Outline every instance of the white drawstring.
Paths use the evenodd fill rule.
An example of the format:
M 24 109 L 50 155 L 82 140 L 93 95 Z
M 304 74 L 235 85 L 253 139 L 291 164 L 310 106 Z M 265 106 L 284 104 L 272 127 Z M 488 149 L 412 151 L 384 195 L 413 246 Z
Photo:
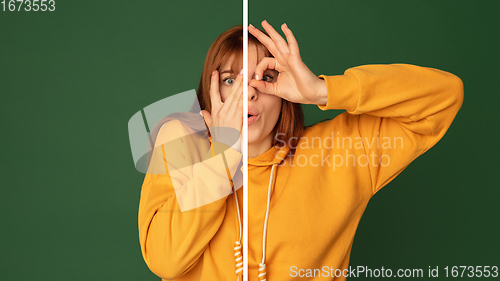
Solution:
M 234 252 L 236 265 L 236 269 L 237 281 L 240 281 L 243 274 L 243 258 L 241 250 L 242 246 L 241 244 L 242 228 L 240 217 L 239 205 L 235 187 L 233 186 L 233 191 L 236 205 L 238 222 L 239 226 L 239 230 L 238 239 L 235 243 Z
M 266 250 L 266 245 L 267 227 L 270 208 L 271 189 L 272 189 L 274 174 L 275 168 L 277 164 L 273 164 L 270 177 L 268 191 L 267 205 L 266 210 L 266 214 L 264 224 L 263 234 L 262 261 L 259 265 L 258 275 L 259 281 L 266 281 L 266 277 L 267 273 L 265 262 Z
M 235 243 L 234 248 L 234 253 L 236 266 L 236 270 L 235 272 L 237 277 L 237 281 L 241 281 L 242 280 L 243 270 L 243 262 L 242 247 L 241 242 L 242 236 L 242 226 L 240 218 L 240 214 L 239 205 L 236 189 L 233 182 L 231 180 L 231 184 L 233 188 L 233 191 L 237 213 L 237 217 L 239 226 L 238 239 Z M 214 154 L 212 139 L 210 138 L 211 145 L 212 155 Z M 224 158 L 224 162 L 226 162 L 225 158 Z M 224 157 L 224 153 L 223 156 Z
M 242 227 L 240 219 L 240 215 L 239 204 L 235 188 L 234 189 L 234 184 L 233 187 L 233 191 L 235 199 L 237 212 L 238 217 L 239 229 L 238 241 L 241 242 Z

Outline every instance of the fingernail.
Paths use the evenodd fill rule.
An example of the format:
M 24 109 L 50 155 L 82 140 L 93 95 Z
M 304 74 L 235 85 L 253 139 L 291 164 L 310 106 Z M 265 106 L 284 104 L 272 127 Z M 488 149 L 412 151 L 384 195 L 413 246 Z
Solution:
M 288 27 L 286 23 L 285 22 L 284 25 L 287 29 Z
M 251 28 L 256 28 L 251 24 L 249 24 L 250 29 Z
M 202 111 L 200 111 L 199 114 L 203 117 Z
M 242 68 L 239 74 L 239 75 L 243 75 L 244 73 L 244 69 Z
M 216 70 L 213 70 L 212 75 L 213 77 L 216 73 Z
M 259 76 L 257 75 L 255 75 L 255 80 L 259 80 Z

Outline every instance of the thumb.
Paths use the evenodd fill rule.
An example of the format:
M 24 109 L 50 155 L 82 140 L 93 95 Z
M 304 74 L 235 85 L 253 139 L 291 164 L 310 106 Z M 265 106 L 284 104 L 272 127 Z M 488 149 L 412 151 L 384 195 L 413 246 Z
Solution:
M 264 81 L 253 79 L 252 79 L 249 84 L 260 92 L 266 94 L 276 95 L 277 94 L 275 90 L 274 83 L 268 83 Z
M 203 117 L 208 127 L 211 127 L 212 125 L 212 118 L 210 112 L 206 111 L 208 110 L 203 110 L 201 111 L 200 112 L 200 113 Z

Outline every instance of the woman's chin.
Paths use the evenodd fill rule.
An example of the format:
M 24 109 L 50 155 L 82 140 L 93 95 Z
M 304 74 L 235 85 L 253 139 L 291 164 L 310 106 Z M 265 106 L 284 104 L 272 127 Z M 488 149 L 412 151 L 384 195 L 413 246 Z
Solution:
M 258 133 L 253 130 L 248 129 L 248 145 L 252 145 L 258 143 L 260 136 Z
M 249 134 L 248 141 L 248 145 L 252 145 L 256 143 L 256 139 L 251 137 Z

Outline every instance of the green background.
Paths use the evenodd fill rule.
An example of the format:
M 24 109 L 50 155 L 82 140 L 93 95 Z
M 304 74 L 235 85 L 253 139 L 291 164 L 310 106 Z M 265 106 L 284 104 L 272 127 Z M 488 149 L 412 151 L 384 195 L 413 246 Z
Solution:
M 142 257 L 138 236 L 138 208 L 143 175 L 134 169 L 128 134 L 128 120 L 144 107 L 167 96 L 197 88 L 206 54 L 213 41 L 224 31 L 233 26 L 242 24 L 242 3 L 236 2 L 230 5 L 225 1 L 111 1 L 107 0 L 65 1 L 56 0 L 56 10 L 52 12 L 0 12 L 0 78 L 2 137 L 2 157 L 0 205 L 2 215 L 0 219 L 0 280 L 160 280 L 149 270 Z
M 134 170 L 128 139 L 127 123 L 130 117 L 142 108 L 165 97 L 197 87 L 206 52 L 215 38 L 225 30 L 242 22 L 242 4 L 236 1 L 56 1 L 56 12 L 0 12 L 0 81 L 2 138 L 0 206 L 0 280 L 68 280 L 159 280 L 148 269 L 141 256 L 137 228 L 137 211 L 143 175 Z M 499 155 L 496 107 L 500 98 L 496 89 L 499 40 L 497 34 L 499 23 L 495 18 L 500 5 L 492 1 L 260 1 L 249 3 L 249 22 L 260 28 L 260 20 L 267 19 L 275 28 L 285 21 L 297 37 L 304 62 L 317 74 L 336 75 L 353 66 L 374 63 L 407 63 L 438 68 L 454 73 L 463 80 L 465 89 L 464 105 L 445 137 L 430 151 L 418 159 L 372 199 L 361 221 L 355 240 L 350 264 L 379 268 L 422 268 L 426 277 L 428 266 L 440 266 L 440 279 L 444 278 L 444 265 L 500 265 L 499 188 L 496 179 Z M 338 112 L 322 112 L 314 106 L 306 106 L 306 123 L 310 124 L 335 116 Z

